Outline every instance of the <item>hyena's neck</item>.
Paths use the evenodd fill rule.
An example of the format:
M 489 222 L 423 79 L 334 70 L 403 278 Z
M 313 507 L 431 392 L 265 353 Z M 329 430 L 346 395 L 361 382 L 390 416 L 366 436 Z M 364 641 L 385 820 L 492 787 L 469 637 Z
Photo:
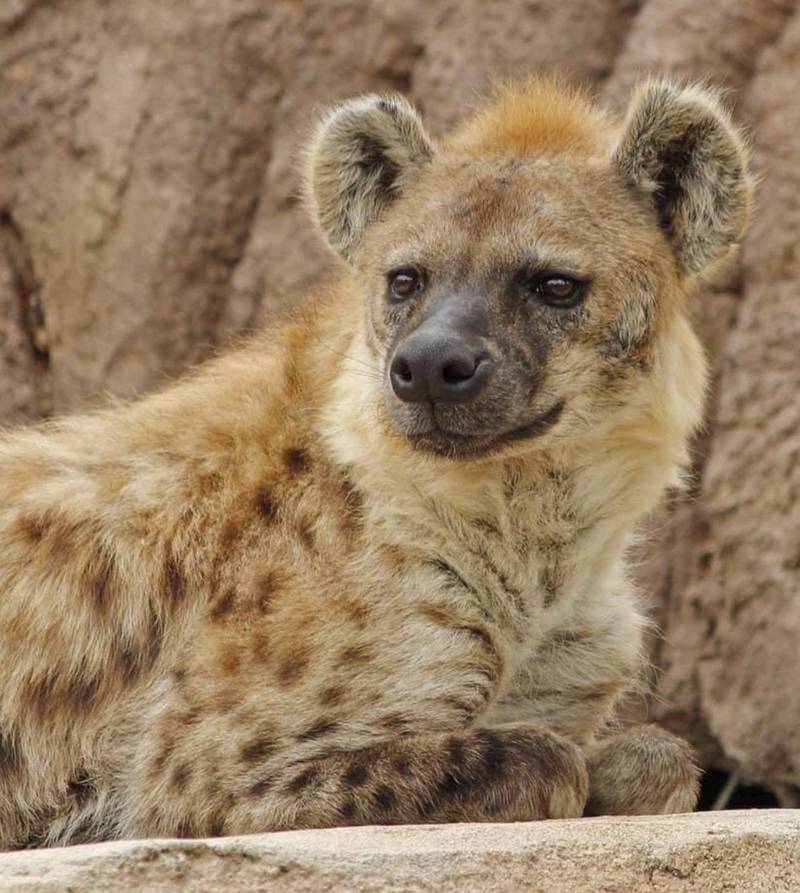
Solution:
M 620 436 L 609 451 L 607 430 L 574 446 L 535 451 L 521 458 L 463 463 L 427 457 L 416 452 L 378 421 L 379 394 L 373 377 L 362 374 L 363 363 L 372 362 L 356 338 L 348 350 L 349 363 L 341 370 L 321 419 L 322 432 L 334 460 L 348 466 L 348 474 L 367 496 L 372 530 L 381 530 L 400 545 L 445 553 L 494 541 L 493 552 L 506 553 L 522 575 L 542 576 L 542 568 L 556 551 L 567 556 L 561 570 L 577 592 L 587 580 L 616 579 L 632 532 L 643 515 L 652 509 L 667 486 L 676 482 L 684 444 L 676 442 L 653 448 L 651 430 L 644 442 L 634 434 Z

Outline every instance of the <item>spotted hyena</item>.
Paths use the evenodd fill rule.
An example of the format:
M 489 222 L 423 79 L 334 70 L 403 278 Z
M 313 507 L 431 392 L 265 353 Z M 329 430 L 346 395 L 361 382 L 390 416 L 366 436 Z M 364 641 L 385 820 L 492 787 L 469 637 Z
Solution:
M 335 106 L 320 122 L 307 155 L 306 187 L 316 225 L 339 258 L 334 272 L 293 320 L 220 357 L 162 392 L 121 407 L 6 433 L 0 440 L 0 839 L 6 847 L 149 835 L 214 835 L 366 823 L 515 820 L 692 809 L 698 777 L 686 744 L 654 727 L 619 732 L 612 725 L 616 704 L 641 673 L 643 617 L 626 574 L 625 553 L 636 523 L 679 478 L 703 402 L 707 365 L 686 313 L 691 282 L 730 250 L 743 231 L 750 191 L 745 148 L 725 109 L 708 91 L 653 80 L 636 91 L 624 123 L 616 123 L 582 94 L 542 80 L 503 89 L 438 144 L 403 97 L 371 95 Z

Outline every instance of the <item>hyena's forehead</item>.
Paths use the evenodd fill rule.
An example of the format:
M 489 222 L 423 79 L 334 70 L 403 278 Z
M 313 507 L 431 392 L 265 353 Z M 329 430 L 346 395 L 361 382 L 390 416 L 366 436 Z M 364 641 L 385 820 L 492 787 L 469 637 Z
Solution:
M 516 265 L 548 265 L 590 274 L 592 266 L 609 263 L 613 255 L 621 260 L 644 239 L 651 242 L 654 231 L 646 211 L 608 169 L 596 164 L 572 163 L 558 159 L 488 160 L 439 162 L 426 173 L 391 210 L 373 236 L 381 247 L 377 254 L 388 268 L 408 263 L 432 266 L 460 277 L 480 272 L 488 275 Z M 632 239 L 617 238 L 624 230 Z

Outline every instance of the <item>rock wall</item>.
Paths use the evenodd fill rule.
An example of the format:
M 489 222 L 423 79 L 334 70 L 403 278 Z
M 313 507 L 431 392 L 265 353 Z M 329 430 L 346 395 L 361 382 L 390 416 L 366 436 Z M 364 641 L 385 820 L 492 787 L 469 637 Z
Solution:
M 3 0 L 0 17 L 0 422 L 13 422 L 93 404 L 102 391 L 127 396 L 157 386 L 238 333 L 288 308 L 325 269 L 325 257 L 298 207 L 297 153 L 316 107 L 363 90 L 401 89 L 421 106 L 434 133 L 461 115 L 493 77 L 559 69 L 592 86 L 619 109 L 636 78 L 652 70 L 724 84 L 734 92 L 738 116 L 751 130 L 760 177 L 759 210 L 737 269 L 696 296 L 696 319 L 715 362 L 716 380 L 706 431 L 696 445 L 697 484 L 691 499 L 675 497 L 654 519 L 640 567 L 664 635 L 652 642 L 657 675 L 652 713 L 696 742 L 707 765 L 733 768 L 772 786 L 790 803 L 800 784 L 800 504 L 800 102 L 800 6 L 793 0 L 673 0 L 445 0 L 441 2 L 344 0 Z

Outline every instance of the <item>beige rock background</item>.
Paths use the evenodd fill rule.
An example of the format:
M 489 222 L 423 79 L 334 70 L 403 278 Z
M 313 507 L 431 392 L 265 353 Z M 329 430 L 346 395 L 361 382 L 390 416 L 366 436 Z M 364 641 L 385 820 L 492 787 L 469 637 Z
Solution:
M 653 643 L 656 684 L 650 713 L 696 742 L 706 766 L 736 771 L 775 790 L 787 805 L 796 803 L 800 786 L 800 296 L 800 7 L 796 0 L 441 0 L 184 0 L 2 0 L 0 18 L 0 424 L 92 405 L 103 391 L 128 396 L 159 385 L 237 334 L 290 306 L 325 268 L 325 257 L 304 219 L 297 198 L 296 156 L 316 107 L 363 90 L 401 89 L 421 106 L 434 133 L 455 120 L 495 76 L 565 70 L 622 109 L 630 84 L 652 70 L 717 82 L 734 90 L 738 116 L 753 134 L 755 164 L 762 178 L 758 212 L 737 269 L 696 296 L 696 317 L 718 372 L 706 432 L 696 446 L 697 483 L 692 499 L 676 498 L 654 519 L 640 567 L 664 635 Z
M 800 889 L 800 814 L 794 810 L 753 810 L 674 816 L 587 819 L 513 824 L 343 828 L 315 831 L 298 831 L 201 841 L 129 841 L 0 855 L 0 893 L 125 893 L 135 890 L 151 893 L 320 893 L 330 891 L 353 893 L 456 893 L 460 891 L 483 893 L 793 893 Z

